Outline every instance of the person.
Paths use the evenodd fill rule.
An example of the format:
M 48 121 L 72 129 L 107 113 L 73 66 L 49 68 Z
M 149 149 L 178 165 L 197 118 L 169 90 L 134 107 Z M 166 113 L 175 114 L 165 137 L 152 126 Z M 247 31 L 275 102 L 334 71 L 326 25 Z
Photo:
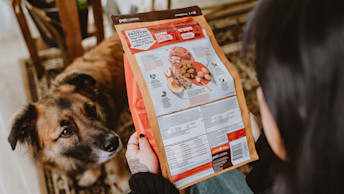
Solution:
M 342 182 L 344 178 L 344 129 L 344 84 L 344 3 L 334 0 L 260 0 L 254 9 L 246 26 L 243 44 L 243 51 L 253 48 L 256 54 L 256 69 L 261 88 L 257 92 L 262 119 L 263 131 L 273 153 L 282 161 L 275 170 L 275 175 L 271 188 L 266 192 L 283 194 L 298 193 L 308 194 L 321 193 L 342 193 Z M 139 153 L 148 151 L 150 147 L 141 147 L 144 138 L 137 138 L 140 148 L 137 152 L 133 152 L 128 144 L 127 159 L 134 158 L 147 167 L 150 172 L 157 173 L 149 170 L 158 161 L 147 160 L 148 155 Z M 168 182 L 164 182 L 171 193 L 177 192 Z M 130 181 L 135 182 L 135 177 L 143 173 L 138 169 Z M 161 181 L 166 180 L 160 177 Z

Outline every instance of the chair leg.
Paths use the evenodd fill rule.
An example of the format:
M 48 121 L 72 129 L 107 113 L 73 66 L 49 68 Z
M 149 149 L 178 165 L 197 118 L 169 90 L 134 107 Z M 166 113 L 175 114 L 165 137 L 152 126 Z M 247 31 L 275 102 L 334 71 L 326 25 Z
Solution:
M 20 2 L 14 1 L 12 1 L 12 7 L 16 16 L 19 25 L 21 29 L 21 31 L 25 41 L 30 54 L 31 59 L 34 65 L 37 75 L 38 79 L 40 79 L 43 77 L 45 69 L 44 68 L 41 63 L 38 53 L 35 40 L 32 38 L 31 33 L 28 26 L 27 21 L 22 8 Z
M 100 0 L 93 0 L 92 3 L 93 12 L 95 25 L 96 27 L 96 34 L 97 44 L 99 44 L 104 38 L 104 34 L 103 17 L 103 12 L 101 2 Z
M 56 2 L 59 13 L 61 24 L 64 34 L 65 42 L 67 46 L 68 57 L 71 63 L 75 58 L 76 58 L 80 56 L 84 53 L 81 43 L 82 39 L 81 35 L 80 24 L 78 14 L 76 1 L 58 0 Z

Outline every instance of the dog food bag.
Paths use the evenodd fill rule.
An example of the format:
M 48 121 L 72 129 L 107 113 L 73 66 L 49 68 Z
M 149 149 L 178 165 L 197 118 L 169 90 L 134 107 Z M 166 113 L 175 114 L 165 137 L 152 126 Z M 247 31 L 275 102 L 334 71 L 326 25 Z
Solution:
M 213 176 L 258 159 L 251 130 L 249 114 L 239 77 L 237 73 L 220 49 L 208 24 L 198 7 L 191 7 L 181 9 L 125 15 L 112 16 L 118 34 L 123 45 L 125 66 L 125 72 L 129 104 L 136 129 L 139 134 L 145 134 L 156 153 L 159 159 L 162 175 L 173 183 L 177 188 L 182 189 Z

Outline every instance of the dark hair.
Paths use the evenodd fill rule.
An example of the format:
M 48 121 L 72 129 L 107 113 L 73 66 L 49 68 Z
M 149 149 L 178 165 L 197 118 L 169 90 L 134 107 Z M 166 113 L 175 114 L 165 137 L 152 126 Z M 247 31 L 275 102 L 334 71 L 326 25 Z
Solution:
M 247 24 L 244 39 L 244 53 L 252 45 L 254 45 L 256 56 L 256 71 L 268 105 L 278 126 L 287 151 L 288 161 L 284 165 L 275 184 L 275 193 L 339 193 L 343 191 L 344 171 L 344 3 L 337 0 L 259 0 Z

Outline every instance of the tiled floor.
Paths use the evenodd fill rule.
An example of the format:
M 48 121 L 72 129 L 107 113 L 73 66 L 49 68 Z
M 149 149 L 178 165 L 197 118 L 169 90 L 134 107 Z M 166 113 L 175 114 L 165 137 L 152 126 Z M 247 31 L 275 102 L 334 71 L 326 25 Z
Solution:
M 0 83 L 0 157 L 0 194 L 17 194 L 21 193 L 34 194 L 40 193 L 40 188 L 38 182 L 38 177 L 36 169 L 33 165 L 25 149 L 22 149 L 19 145 L 13 153 L 7 140 L 9 129 L 13 115 L 27 103 L 22 74 L 18 60 L 20 58 L 28 57 L 28 53 L 23 39 L 21 35 L 14 15 L 7 2 L 8 1 L 0 1 Z

